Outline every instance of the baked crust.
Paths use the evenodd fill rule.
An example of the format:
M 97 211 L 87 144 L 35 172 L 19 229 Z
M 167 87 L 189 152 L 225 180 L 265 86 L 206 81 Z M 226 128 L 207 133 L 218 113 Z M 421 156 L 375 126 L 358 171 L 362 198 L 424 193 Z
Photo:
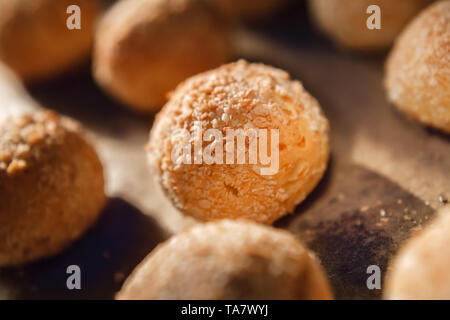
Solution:
M 228 61 L 231 56 L 229 33 L 226 23 L 213 14 L 200 0 L 129 0 L 119 2 L 103 17 L 96 34 L 93 66 L 95 79 L 107 91 L 126 105 L 141 111 L 158 111 L 167 100 L 167 93 L 175 88 L 180 82 L 193 75 L 218 66 Z
M 450 0 L 435 2 L 411 22 L 398 39 L 388 59 L 386 66 L 385 86 L 389 100 L 400 110 L 408 116 L 450 134 Z
M 322 0 L 309 0 L 310 12 L 315 23 L 321 31 L 332 39 L 338 46 L 363 51 L 376 51 L 386 49 L 390 47 L 397 36 L 408 22 L 428 4 L 432 1 L 430 0 Z M 366 11 L 370 5 L 378 5 L 381 10 L 381 29 L 377 30 L 368 30 L 366 23 L 369 16 Z
M 76 239 L 94 223 L 105 203 L 103 169 L 95 151 L 84 139 L 78 124 L 66 118 L 62 118 L 52 112 L 38 112 L 34 114 L 28 114 L 5 120 L 0 127 L 0 199 L 0 266 L 19 265 L 43 257 L 56 254 Z
M 138 266 L 126 281 L 116 298 L 120 300 L 133 299 L 139 300 L 146 299 L 246 299 L 331 299 L 332 295 L 325 275 L 316 257 L 292 235 L 285 231 L 241 221 L 223 221 L 199 225 L 173 237 L 153 250 Z
M 392 264 L 391 269 L 387 276 L 386 285 L 386 289 L 384 295 L 386 299 L 405 300 L 439 299 L 450 300 L 450 275 L 447 268 L 450 264 L 450 252 L 449 248 L 450 240 L 450 208 L 445 208 L 440 210 L 436 219 L 420 233 L 409 240 L 402 248 Z
M 103 3 L 98 0 L 0 0 L 0 59 L 18 74 L 22 78 L 27 81 L 36 81 L 54 76 L 88 60 L 93 41 L 94 27 L 96 20 L 103 10 Z M 81 30 L 69 30 L 66 25 L 66 21 L 69 16 L 66 12 L 69 5 L 78 5 L 81 10 Z
M 261 64 L 250 64 L 242 60 L 190 78 L 179 85 L 162 111 L 158 114 L 151 132 L 148 148 L 148 158 L 159 182 L 176 207 L 183 212 L 201 220 L 206 220 L 246 218 L 258 222 L 269 224 L 289 212 L 293 212 L 295 206 L 306 198 L 322 177 L 326 169 L 329 155 L 328 131 L 329 127 L 328 122 L 322 113 L 318 102 L 306 92 L 300 82 L 291 80 L 286 72 Z M 177 131 L 184 128 L 193 133 L 196 126 L 200 122 L 204 131 L 211 128 L 220 130 L 225 138 L 227 129 L 245 129 L 252 128 L 272 130 L 279 129 L 279 171 L 272 175 L 261 175 L 258 169 L 265 167 L 259 160 L 257 164 L 214 164 L 177 164 L 172 161 L 172 153 Z M 245 148 L 246 159 L 249 159 L 249 148 Z

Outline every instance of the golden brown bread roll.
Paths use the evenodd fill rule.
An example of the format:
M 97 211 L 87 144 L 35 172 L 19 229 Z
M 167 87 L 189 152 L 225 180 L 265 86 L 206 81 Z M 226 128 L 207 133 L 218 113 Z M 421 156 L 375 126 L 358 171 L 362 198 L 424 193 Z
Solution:
M 388 48 L 410 19 L 411 19 L 423 8 L 432 1 L 430 0 L 322 0 L 309 0 L 310 12 L 318 28 L 331 38 L 337 45 L 353 49 L 365 51 L 380 50 Z M 370 15 L 365 12 L 370 5 L 378 5 L 381 10 L 381 29 L 377 29 L 371 30 L 367 28 L 366 22 Z
M 226 16 L 233 19 L 239 19 L 241 18 L 249 20 L 253 20 L 265 17 L 270 15 L 277 11 L 286 1 L 286 0 L 219 0 L 206 0 L 216 7 L 222 13 Z
M 384 295 L 386 299 L 416 300 L 429 299 L 439 299 L 450 300 L 450 275 L 449 271 L 450 259 L 450 208 L 445 208 L 440 211 L 437 218 L 419 234 L 407 241 L 406 245 L 402 247 L 398 255 L 395 259 L 387 276 L 386 285 L 386 289 Z
M 94 55 L 94 74 L 99 84 L 125 104 L 142 111 L 158 111 L 166 101 L 166 94 L 175 88 L 177 84 L 192 75 L 218 66 L 228 61 L 231 56 L 228 30 L 225 22 L 218 18 L 199 0 L 124 0 L 117 3 L 103 18 L 96 35 Z
M 96 20 L 103 10 L 103 3 L 97 0 L 0 0 L 0 59 L 27 81 L 38 80 L 56 75 L 88 59 L 93 40 L 94 28 Z M 78 5 L 81 10 L 81 29 L 68 30 L 66 22 L 70 15 L 66 12 L 69 5 Z
M 324 174 L 329 154 L 328 133 L 329 127 L 317 101 L 304 89 L 300 82 L 291 80 L 288 74 L 284 71 L 260 64 L 250 64 L 242 60 L 193 77 L 180 84 L 157 118 L 151 132 L 148 148 L 148 156 L 157 178 L 168 196 L 179 210 L 201 220 L 244 218 L 269 224 L 289 212 L 311 192 Z M 245 156 L 245 161 L 238 163 L 239 151 L 231 152 L 230 160 L 234 161 L 227 162 L 226 136 L 232 130 L 240 130 L 247 134 L 261 129 L 267 136 L 267 151 L 275 148 L 270 161 L 264 162 L 260 153 L 254 162 L 249 161 L 252 148 L 246 136 L 246 146 L 239 149 Z M 225 138 L 219 143 L 220 137 L 201 141 L 204 154 L 211 146 L 223 146 L 218 161 L 195 163 L 194 139 L 188 142 L 192 157 L 190 162 L 182 160 L 185 155 L 177 151 L 186 137 L 179 134 L 191 133 L 193 137 L 201 126 L 204 138 L 208 130 L 213 129 Z M 260 152 L 263 138 L 254 139 Z M 278 133 L 278 143 L 270 137 Z M 238 147 L 238 139 L 227 139 L 236 142 L 234 149 Z
M 386 66 L 385 86 L 389 100 L 400 110 L 410 117 L 450 134 L 450 0 L 435 2 L 411 22 L 398 39 L 388 59 Z
M 69 119 L 61 118 L 50 112 L 39 112 L 34 114 L 28 114 L 6 120 L 0 126 L 0 266 L 19 265 L 43 257 L 58 253 L 90 227 L 96 219 L 105 203 L 104 184 L 102 166 L 94 150 L 82 137 L 79 126 Z
M 117 299 L 134 299 L 138 300 L 149 299 L 331 299 L 332 295 L 324 272 L 315 256 L 292 235 L 285 231 L 240 221 L 222 221 L 197 226 L 173 237 L 153 250 L 134 271 L 127 280 L 118 294 Z

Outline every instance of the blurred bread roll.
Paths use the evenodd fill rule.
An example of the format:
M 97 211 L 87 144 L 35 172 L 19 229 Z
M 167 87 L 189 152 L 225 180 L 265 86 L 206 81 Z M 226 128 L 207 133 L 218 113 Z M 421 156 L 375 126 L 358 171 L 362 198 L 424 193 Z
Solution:
M 407 115 L 425 124 L 450 134 L 450 0 L 435 2 L 413 20 L 402 33 L 396 42 L 388 58 L 386 66 L 385 85 L 389 100 L 400 110 Z
M 363 51 L 381 50 L 389 48 L 395 39 L 410 19 L 411 19 L 432 0 L 324 0 L 309 0 L 310 11 L 313 19 L 318 28 L 333 40 L 338 46 Z M 381 29 L 369 30 L 366 23 L 370 15 L 366 12 L 367 8 L 372 5 L 378 5 L 381 10 Z
M 119 300 L 132 299 L 138 300 L 149 299 L 227 299 L 331 299 L 332 295 L 324 272 L 315 256 L 292 235 L 287 232 L 246 222 L 224 221 L 199 225 L 173 237 L 159 246 L 143 260 L 128 278 L 117 296 Z
M 226 23 L 215 15 L 201 0 L 122 0 L 112 7 L 102 20 L 96 35 L 94 57 L 94 75 L 100 85 L 112 95 L 120 100 L 126 105 L 141 111 L 158 111 L 167 100 L 167 95 L 178 83 L 195 74 L 218 66 L 230 59 L 231 54 L 228 29 Z
M 0 267 L 18 265 L 58 253 L 88 229 L 96 220 L 105 204 L 104 183 L 102 166 L 95 151 L 83 136 L 78 124 L 66 118 L 62 118 L 51 112 L 37 112 L 6 119 L 0 125 Z
M 320 181 L 327 167 L 329 154 L 328 132 L 329 125 L 317 101 L 305 90 L 300 82 L 291 80 L 289 74 L 273 67 L 241 60 L 195 76 L 180 84 L 174 92 L 170 100 L 159 114 L 151 131 L 147 154 L 155 176 L 174 205 L 181 211 L 200 220 L 208 220 L 246 218 L 257 222 L 269 224 L 288 213 L 293 212 L 296 205 L 304 200 Z M 197 157 L 200 163 L 193 158 L 202 153 L 207 156 L 212 147 L 213 159 Z M 195 147 L 199 144 L 202 149 L 197 155 Z M 215 137 L 205 137 L 213 130 Z M 239 154 L 244 156 L 239 163 Z M 246 145 L 239 145 L 241 140 Z
M 27 81 L 34 81 L 44 79 L 61 73 L 81 63 L 89 58 L 94 32 L 94 26 L 103 9 L 103 3 L 99 0 L 0 0 L 0 59 L 18 74 L 22 78 Z M 67 8 L 72 5 L 80 6 L 81 13 L 81 29 L 68 30 L 67 25 L 67 20 L 72 14 L 67 12 Z
M 403 246 L 395 259 L 387 276 L 384 295 L 385 299 L 406 300 L 439 299 L 446 300 L 450 300 L 450 275 L 449 271 L 450 259 L 450 208 L 445 208 L 440 211 L 434 221 L 420 233 L 412 238 Z

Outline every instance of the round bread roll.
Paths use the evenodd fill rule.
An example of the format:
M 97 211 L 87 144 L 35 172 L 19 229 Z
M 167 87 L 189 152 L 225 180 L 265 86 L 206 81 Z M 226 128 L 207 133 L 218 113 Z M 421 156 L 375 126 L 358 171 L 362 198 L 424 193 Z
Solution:
M 159 246 L 143 260 L 127 280 L 116 298 L 121 300 L 168 299 L 226 299 L 333 299 L 326 277 L 320 264 L 313 254 L 292 235 L 287 232 L 251 223 L 250 222 L 224 221 L 199 225 L 173 237 Z
M 404 31 L 398 39 L 388 59 L 386 66 L 385 86 L 389 100 L 408 116 L 450 134 L 450 1 L 438 1 L 422 12 Z
M 22 264 L 43 257 L 58 253 L 90 227 L 98 216 L 105 203 L 104 184 L 102 166 L 95 151 L 83 138 L 78 125 L 69 119 L 61 118 L 50 112 L 39 112 L 20 116 L 4 121 L 0 127 L 0 266 L 10 266 Z
M 450 259 L 450 208 L 446 208 L 441 210 L 435 220 L 419 234 L 408 241 L 405 246 L 401 249 L 394 261 L 391 269 L 387 276 L 386 285 L 386 289 L 384 295 L 386 299 L 399 299 L 403 300 L 408 299 L 414 300 L 431 299 L 439 299 L 450 300 L 450 275 L 449 271 Z
M 103 10 L 103 3 L 97 0 L 0 0 L 0 59 L 26 81 L 33 81 L 54 76 L 88 59 L 92 45 L 94 32 L 94 25 L 97 18 Z M 72 5 L 78 5 L 81 11 L 81 29 L 68 29 L 66 22 L 73 12 L 67 13 L 67 8 Z
M 116 4 L 103 18 L 96 35 L 94 54 L 94 75 L 98 83 L 114 96 L 127 105 L 141 111 L 158 111 L 167 100 L 167 93 L 175 88 L 178 83 L 195 74 L 218 66 L 229 60 L 231 56 L 228 28 L 224 21 L 218 18 L 199 0 L 123 0 Z
M 314 21 L 320 30 L 330 37 L 338 46 L 364 51 L 373 51 L 386 49 L 390 46 L 409 20 L 413 18 L 424 7 L 432 1 L 430 0 L 321 0 L 309 0 L 310 11 Z M 381 29 L 376 29 L 370 30 L 367 26 L 367 20 L 371 15 L 371 13 L 366 13 L 367 8 L 372 5 L 379 5 L 381 12 Z
M 208 1 L 218 8 L 220 12 L 224 14 L 228 17 L 234 19 L 241 19 L 252 20 L 259 19 L 272 14 L 278 10 L 286 1 L 286 0 L 219 0 L 206 0 Z
M 148 156 L 157 178 L 168 196 L 179 210 L 201 220 L 246 218 L 257 222 L 269 224 L 289 212 L 313 190 L 325 172 L 329 155 L 328 133 L 329 127 L 317 101 L 305 91 L 300 82 L 291 80 L 288 74 L 284 71 L 260 64 L 250 64 L 242 60 L 190 78 L 178 86 L 170 100 L 158 115 L 151 132 L 148 148 Z M 207 151 L 218 146 L 223 150 L 213 151 L 215 159 L 209 159 Z M 236 138 L 227 136 L 233 130 L 241 132 Z M 199 144 L 202 149 L 198 158 L 195 149 Z M 209 130 L 218 135 L 208 140 Z M 260 154 L 271 155 L 267 162 Z M 244 161 L 239 162 L 239 154 L 245 155 Z M 240 137 L 245 139 L 245 145 L 239 142 Z M 199 128 L 204 134 L 198 136 Z M 264 132 L 267 138 L 264 143 Z M 252 136 L 256 132 L 258 137 Z

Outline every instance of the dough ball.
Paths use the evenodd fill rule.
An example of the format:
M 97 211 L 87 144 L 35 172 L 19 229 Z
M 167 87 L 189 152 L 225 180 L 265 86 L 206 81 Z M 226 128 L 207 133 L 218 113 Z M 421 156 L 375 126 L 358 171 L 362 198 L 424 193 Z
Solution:
M 367 51 L 388 49 L 409 20 L 413 18 L 419 11 L 432 1 L 430 0 L 326 0 L 309 0 L 310 11 L 314 21 L 320 30 L 327 35 L 339 46 L 357 50 Z M 368 29 L 366 23 L 371 14 L 366 13 L 367 8 L 371 5 L 378 5 L 381 10 L 381 29 L 376 29 L 372 30 Z
M 97 30 L 94 53 L 94 74 L 99 84 L 125 104 L 141 111 L 158 111 L 167 100 L 167 93 L 175 88 L 178 83 L 193 75 L 221 65 L 231 58 L 229 35 L 229 31 L 225 22 L 218 18 L 199 0 L 121 0 L 105 16 Z
M 219 0 L 206 0 L 213 4 L 222 13 L 226 16 L 233 19 L 241 19 L 252 20 L 259 19 L 272 14 L 277 11 L 282 5 L 286 3 L 286 0 Z
M 0 128 L 0 266 L 9 266 L 22 264 L 43 257 L 58 253 L 76 239 L 94 223 L 105 203 L 104 184 L 102 166 L 95 151 L 82 137 L 79 126 L 69 119 L 61 118 L 52 112 L 39 112 L 20 116 L 3 121 Z
M 116 299 L 134 299 L 138 300 L 149 299 L 243 299 L 331 299 L 332 295 L 324 272 L 315 256 L 292 235 L 287 232 L 251 223 L 250 222 L 224 221 L 199 225 L 173 237 L 159 246 L 143 260 L 127 280 L 118 295 Z
M 149 160 L 163 189 L 178 209 L 200 220 L 207 220 L 245 218 L 258 222 L 269 224 L 289 212 L 313 190 L 325 172 L 329 154 L 328 133 L 329 127 L 317 101 L 305 90 L 300 82 L 291 80 L 287 72 L 261 64 L 251 64 L 241 60 L 191 78 L 180 84 L 158 116 L 151 132 L 148 153 Z M 214 131 L 214 136 L 208 141 L 208 131 Z M 239 154 L 245 155 L 244 161 L 239 162 Z M 208 152 L 216 158 L 208 159 Z M 265 161 L 261 154 L 270 157 Z M 214 148 L 218 146 L 222 147 L 222 151 Z M 198 144 L 202 148 L 198 154 Z M 264 143 L 264 132 L 267 138 Z
M 450 263 L 450 208 L 446 208 L 441 210 L 436 219 L 420 233 L 408 241 L 394 260 L 392 267 L 387 276 L 386 285 L 386 289 L 384 295 L 386 299 L 416 300 L 429 299 L 437 299 L 450 300 L 450 273 L 448 272 Z
M 386 68 L 385 86 L 389 100 L 408 116 L 450 134 L 450 1 L 439 1 L 429 7 L 410 23 L 398 39 L 387 61 Z
M 88 59 L 92 45 L 95 21 L 103 10 L 103 2 L 96 0 L 0 0 L 0 59 L 26 81 L 32 81 L 50 77 L 60 73 Z M 72 15 L 67 13 L 67 8 L 71 5 L 79 5 L 81 12 L 81 29 L 68 30 L 66 21 Z

